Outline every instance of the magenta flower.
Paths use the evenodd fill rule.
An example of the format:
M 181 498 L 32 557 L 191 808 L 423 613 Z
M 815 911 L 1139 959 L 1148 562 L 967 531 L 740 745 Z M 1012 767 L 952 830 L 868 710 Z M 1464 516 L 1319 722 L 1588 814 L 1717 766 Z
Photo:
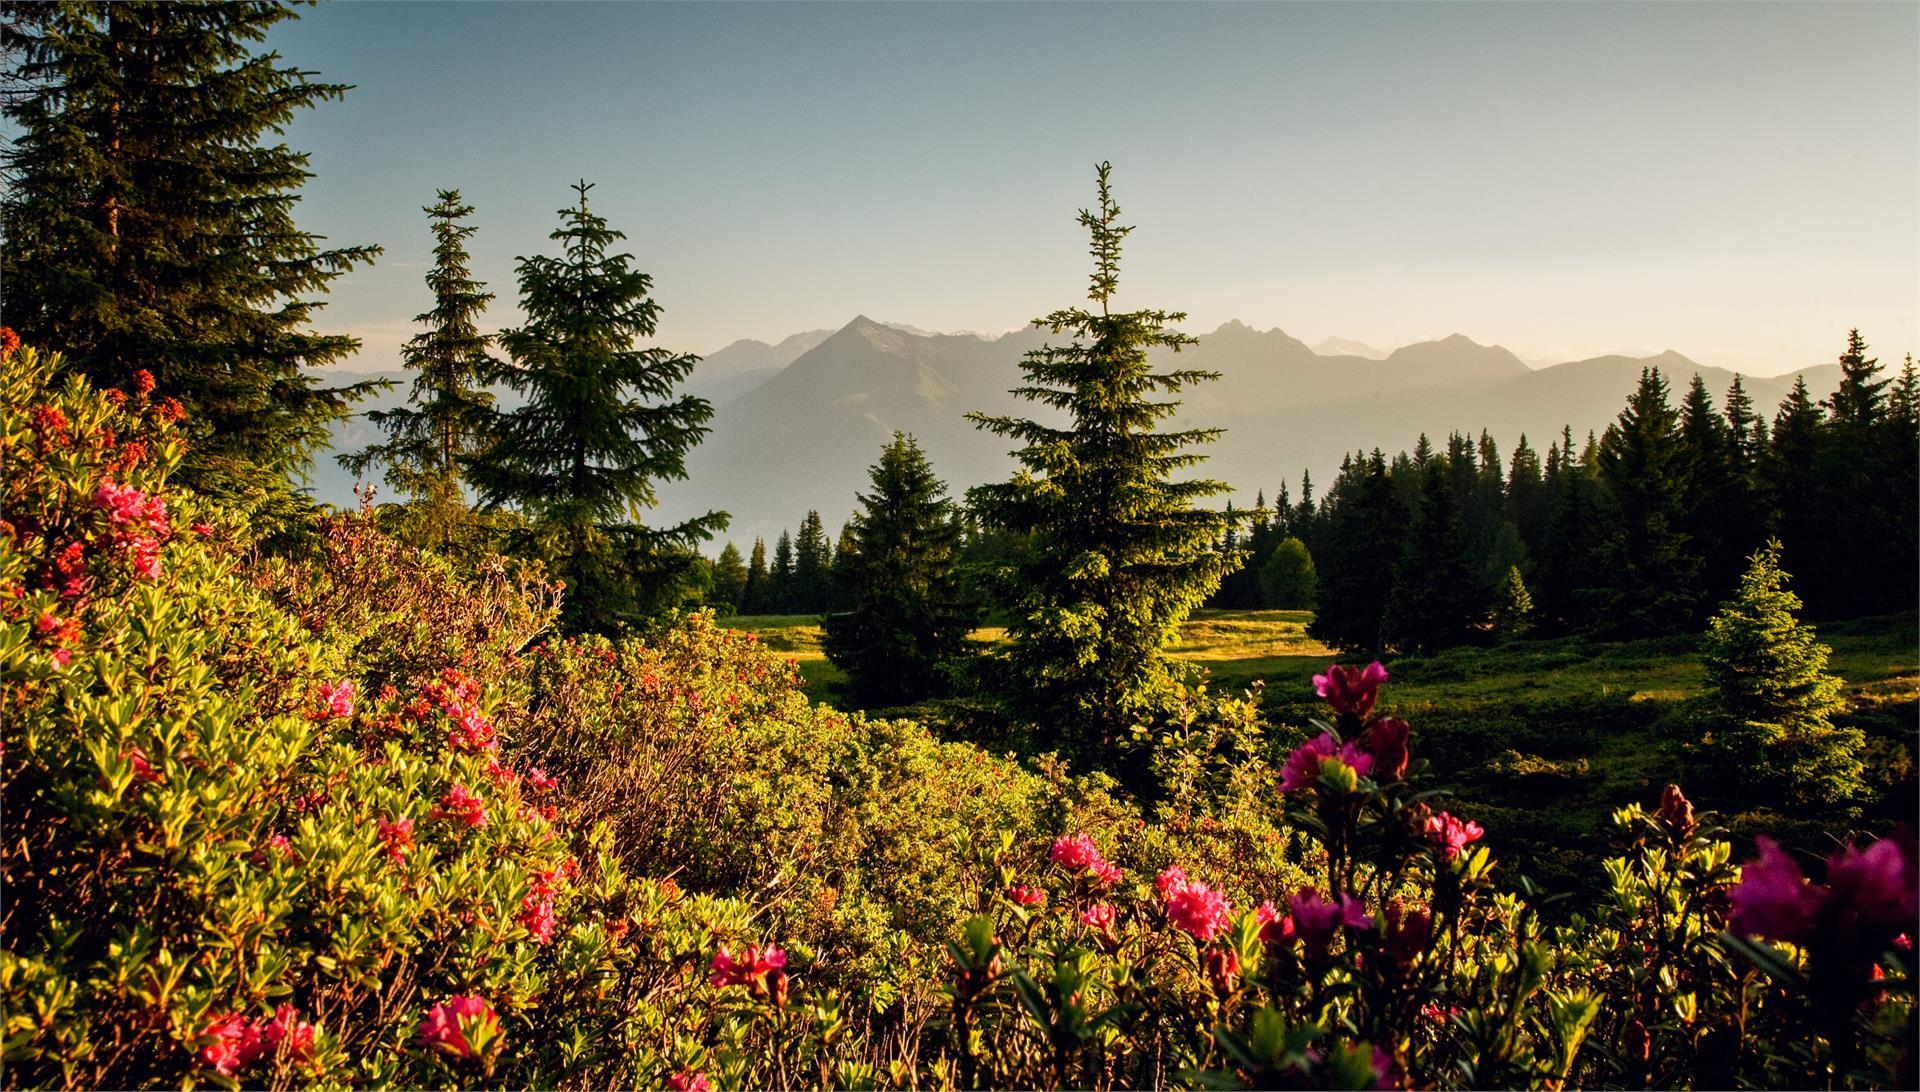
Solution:
M 1007 897 L 1016 904 L 1023 907 L 1035 907 L 1044 903 L 1046 899 L 1046 893 L 1039 888 L 1031 885 L 1021 884 L 1013 884 L 1007 890 Z
M 461 995 L 433 1006 L 419 1027 L 418 1036 L 424 1045 L 456 1058 L 471 1057 L 477 1052 L 473 1039 L 489 1040 L 498 1032 L 498 1017 L 491 1005 L 484 999 L 475 995 Z
M 383 819 L 376 821 L 377 831 L 386 853 L 395 863 L 403 862 L 407 850 L 414 846 L 412 835 L 413 820 L 409 818 L 390 821 Z
M 556 920 L 553 897 L 550 893 L 534 892 L 524 897 L 520 914 L 514 920 L 527 929 L 534 940 L 542 944 L 551 943 Z
M 1260 937 L 1263 943 L 1271 946 L 1285 943 L 1295 937 L 1295 926 L 1292 918 L 1281 913 L 1271 901 L 1263 901 L 1256 909 L 1256 920 L 1260 928 Z
M 1409 760 L 1408 743 L 1410 726 L 1405 720 L 1384 717 L 1373 719 L 1361 740 L 1372 758 L 1372 775 L 1378 780 L 1396 780 L 1404 775 Z
M 355 684 L 349 680 L 336 684 L 322 684 L 319 689 L 319 699 L 325 707 L 327 717 L 333 719 L 350 719 L 354 713 Z
M 1882 838 L 1861 852 L 1848 844 L 1829 860 L 1827 879 L 1833 902 L 1850 910 L 1862 924 L 1890 930 L 1911 928 L 1920 909 L 1920 901 L 1917 897 L 1914 863 L 1900 842 L 1893 838 Z
M 684 1071 L 673 1075 L 667 1079 L 666 1088 L 671 1092 L 712 1092 L 712 1085 L 703 1072 Z
M 1366 717 L 1375 703 L 1379 686 L 1388 679 L 1388 672 L 1377 660 L 1362 668 L 1330 665 L 1326 674 L 1314 676 L 1313 681 L 1317 695 L 1326 700 L 1337 713 Z
M 776 946 L 769 944 L 763 947 L 751 944 L 736 958 L 724 944 L 712 959 L 710 981 L 715 988 L 739 986 L 748 988 L 756 997 L 765 998 L 771 996 L 778 1000 L 784 1000 L 786 989 L 786 954 Z
M 482 800 L 470 792 L 463 784 L 455 783 L 447 790 L 433 814 L 434 818 L 459 819 L 471 827 L 484 827 L 487 823 L 487 818 Z
M 313 1023 L 301 1019 L 298 1010 L 290 1004 L 281 1004 L 276 1010 L 274 1018 L 264 1026 L 263 1037 L 267 1050 L 277 1054 L 283 1050 L 290 1060 L 302 1062 L 310 1060 L 315 1041 L 317 1029 Z
M 222 1075 L 230 1077 L 252 1065 L 267 1049 L 261 1027 L 257 1022 L 239 1014 L 228 1014 L 215 1018 L 201 1033 L 201 1037 L 210 1040 L 197 1054 L 200 1061 Z
M 535 789 L 546 790 L 557 788 L 557 781 L 545 774 L 543 770 L 537 767 L 530 770 L 526 776 L 527 784 Z
M 1318 785 L 1328 760 L 1336 760 L 1352 768 L 1357 775 L 1364 777 L 1372 770 L 1374 756 L 1357 743 L 1338 744 L 1330 732 L 1304 743 L 1292 752 L 1283 765 L 1280 786 L 1284 794 L 1313 788 Z
M 1431 938 L 1431 916 L 1427 910 L 1408 908 L 1397 900 L 1386 906 L 1384 936 L 1385 948 L 1392 961 L 1402 969 L 1409 967 L 1428 946 Z
M 1481 838 L 1485 832 L 1479 824 L 1470 820 L 1464 821 L 1444 811 L 1427 818 L 1425 830 L 1431 843 L 1443 849 L 1447 858 L 1454 858 L 1469 844 Z
M 1755 839 L 1760 856 L 1743 867 L 1741 881 L 1731 892 L 1732 910 L 1729 916 L 1729 929 L 1738 934 L 1801 944 L 1812 934 L 1815 919 L 1826 901 L 1824 890 L 1808 882 L 1799 865 L 1770 838 L 1762 836 Z
M 1084 833 L 1055 840 L 1050 851 L 1050 859 L 1068 870 L 1077 872 L 1103 862 L 1103 858 L 1092 838 Z
M 1184 870 L 1177 865 L 1171 865 L 1156 876 L 1154 883 L 1155 891 L 1163 900 L 1170 896 L 1171 892 L 1184 886 L 1189 882 Z
M 1311 888 L 1303 888 L 1289 899 L 1289 909 L 1295 930 L 1310 950 L 1323 954 L 1341 925 L 1356 929 L 1371 928 L 1372 919 L 1362 900 L 1343 894 L 1336 900 L 1327 900 Z
M 1099 885 L 1109 887 L 1119 884 L 1124 879 L 1124 872 L 1117 866 L 1109 862 L 1102 860 L 1093 865 L 1089 873 L 1090 877 Z
M 1171 889 L 1165 896 L 1165 906 L 1169 919 L 1175 927 L 1204 943 L 1227 930 L 1230 923 L 1231 908 L 1223 895 L 1202 882 L 1190 881 Z
M 1080 915 L 1079 920 L 1083 925 L 1104 931 L 1111 930 L 1116 921 L 1116 912 L 1112 905 L 1105 903 L 1095 903 Z

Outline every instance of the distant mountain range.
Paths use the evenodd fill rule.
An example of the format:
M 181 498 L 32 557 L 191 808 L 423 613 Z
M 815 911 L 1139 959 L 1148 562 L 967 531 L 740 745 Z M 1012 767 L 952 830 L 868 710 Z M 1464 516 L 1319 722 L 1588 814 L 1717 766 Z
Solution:
M 689 481 L 663 484 L 652 522 L 665 524 L 719 507 L 734 516 L 726 537 L 746 548 L 757 534 L 770 540 L 817 508 L 831 531 L 852 513 L 869 467 L 895 429 L 914 434 L 954 492 L 1010 473 L 1009 443 L 972 427 L 963 417 L 969 411 L 1034 415 L 1035 408 L 1011 397 L 1021 355 L 1050 339 L 1046 330 L 1023 329 L 996 338 L 977 334 L 934 334 L 859 316 L 838 331 L 809 331 L 772 344 L 744 339 L 715 352 L 698 364 L 687 388 L 715 402 L 713 433 L 688 457 Z M 1542 453 L 1566 425 L 1581 437 L 1615 419 L 1645 364 L 1661 367 L 1678 398 L 1697 372 L 1720 402 L 1735 373 L 1669 351 L 1648 359 L 1609 355 L 1532 369 L 1504 347 L 1481 345 L 1460 334 L 1384 352 L 1357 342 L 1331 338 L 1313 348 L 1277 329 L 1262 331 L 1229 321 L 1177 356 L 1180 366 L 1219 371 L 1221 380 L 1191 388 L 1176 423 L 1226 428 L 1200 472 L 1233 484 L 1235 504 L 1250 504 L 1257 489 L 1272 493 L 1283 478 L 1296 493 L 1302 469 L 1324 487 L 1347 452 L 1378 447 L 1390 453 L 1411 447 L 1422 431 L 1441 444 L 1450 431 L 1490 431 L 1506 455 L 1523 432 Z M 1829 363 L 1784 376 L 1745 378 L 1756 405 L 1770 416 L 1800 373 L 1819 397 L 1838 384 L 1838 367 Z M 312 489 L 323 501 L 352 503 L 351 481 L 328 452 L 316 466 Z M 333 452 L 356 450 L 377 438 L 369 423 L 358 417 L 335 428 Z M 390 375 L 402 382 L 370 409 L 402 403 L 410 376 Z

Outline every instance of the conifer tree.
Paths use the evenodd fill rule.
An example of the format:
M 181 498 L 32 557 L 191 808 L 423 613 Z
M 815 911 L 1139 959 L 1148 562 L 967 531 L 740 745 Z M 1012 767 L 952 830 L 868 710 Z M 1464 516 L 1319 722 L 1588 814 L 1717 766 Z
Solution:
M 1687 550 L 1681 499 L 1686 489 L 1684 455 L 1665 380 L 1657 368 L 1644 368 L 1637 389 L 1600 443 L 1596 465 L 1607 490 L 1612 526 L 1604 551 L 1610 593 L 1603 623 L 1617 632 L 1632 634 L 1674 633 L 1690 621 L 1696 597 L 1697 561 Z
M 1495 633 L 1504 638 L 1515 638 L 1524 636 L 1531 630 L 1534 611 L 1534 605 L 1519 567 L 1509 567 L 1498 596 L 1492 619 Z
M 1467 529 L 1456 502 L 1455 488 L 1449 483 L 1451 458 L 1434 458 L 1420 472 L 1419 502 L 1403 537 L 1402 552 L 1396 569 L 1383 620 L 1387 643 L 1403 651 L 1427 652 L 1467 641 L 1484 614 L 1477 582 L 1467 563 Z
M 853 602 L 847 611 L 828 615 L 824 623 L 824 645 L 829 658 L 847 674 L 854 701 L 866 707 L 900 705 L 940 693 L 947 687 L 943 666 L 963 656 L 976 614 L 964 601 L 958 567 L 961 531 L 945 487 L 912 437 L 897 432 L 869 473 L 872 491 L 858 496 L 861 507 L 851 522 L 853 545 L 840 553 Z
M 1741 758 L 1771 772 L 1802 802 L 1835 802 L 1856 795 L 1860 789 L 1862 735 L 1858 729 L 1835 728 L 1830 719 L 1846 708 L 1842 681 L 1825 670 L 1831 650 L 1819 641 L 1813 628 L 1799 622 L 1800 599 L 1784 587 L 1789 577 L 1780 569 L 1780 543 L 1771 541 L 1754 555 L 1736 593 L 1710 622 L 1701 650 L 1708 678 L 1717 690 L 1719 707 L 1734 721 L 1730 742 Z
M 428 328 L 411 338 L 401 351 L 404 365 L 415 372 L 410 406 L 367 414 L 386 435 L 386 442 L 338 458 L 341 464 L 358 475 L 377 465 L 386 465 L 386 483 L 424 509 L 428 545 L 441 546 L 451 540 L 468 507 L 462 485 L 462 462 L 472 456 L 492 415 L 494 399 L 482 384 L 499 366 L 488 354 L 492 338 L 480 332 L 479 319 L 494 295 L 472 276 L 466 242 L 476 229 L 463 221 L 475 211 L 456 190 L 439 190 L 436 203 L 422 208 L 431 218 L 435 240 L 434 267 L 425 277 L 435 305 L 414 320 Z
M 764 538 L 756 536 L 750 555 L 746 578 L 741 597 L 740 610 L 746 614 L 762 614 L 771 612 L 769 601 L 769 573 Z
M 1537 616 L 1561 629 L 1582 629 L 1592 625 L 1600 596 L 1595 586 L 1600 576 L 1599 547 L 1605 536 L 1601 489 L 1591 459 L 1573 452 L 1571 429 L 1566 427 L 1555 450 L 1551 505 L 1542 549 L 1536 556 Z
M 563 224 L 549 237 L 562 244 L 562 256 L 522 257 L 517 266 L 525 324 L 498 337 L 512 361 L 498 377 L 528 398 L 524 406 L 494 418 L 486 448 L 469 465 L 469 475 L 486 504 L 515 506 L 535 519 L 543 547 L 568 585 L 567 622 L 577 630 L 604 630 L 622 622 L 638 621 L 680 602 L 699 557 L 693 548 L 726 526 L 727 514 L 713 511 L 669 528 L 647 529 L 634 517 L 656 503 L 655 482 L 685 478 L 685 454 L 705 436 L 712 409 L 703 398 L 674 394 L 699 358 L 659 348 L 636 348 L 635 341 L 654 336 L 661 308 L 651 297 L 652 277 L 633 268 L 633 255 L 609 252 L 624 237 L 588 208 L 588 182 L 576 184 L 577 205 L 558 211 Z
M 795 609 L 798 613 L 814 614 L 826 610 L 830 591 L 831 567 L 831 547 L 825 534 L 823 522 L 817 510 L 809 510 L 802 522 L 794 542 L 794 587 Z
M 977 487 L 971 503 L 989 525 L 1033 536 L 1029 553 L 1003 588 L 1010 637 L 997 672 L 1008 709 L 1031 723 L 1067 733 L 1068 742 L 1097 753 L 1119 742 L 1135 727 L 1158 720 L 1168 711 L 1172 671 L 1159 652 L 1189 612 L 1212 593 L 1228 570 L 1228 559 L 1212 547 L 1226 529 L 1223 515 L 1195 505 L 1227 488 L 1217 481 L 1174 478 L 1204 459 L 1191 448 L 1218 438 L 1220 429 L 1159 430 L 1180 404 L 1169 396 L 1217 374 L 1194 370 L 1153 371 L 1147 352 L 1156 347 L 1176 351 L 1196 340 L 1173 329 L 1184 314 L 1154 310 L 1113 313 L 1122 242 L 1132 228 L 1121 226 L 1109 186 L 1109 163 L 1099 164 L 1097 209 L 1082 211 L 1078 220 L 1090 233 L 1094 266 L 1089 297 L 1099 310 L 1075 307 L 1055 311 L 1035 323 L 1073 338 L 1067 345 L 1048 344 L 1026 355 L 1021 367 L 1028 382 L 1013 393 L 1065 416 L 1062 427 L 1010 416 L 969 415 L 976 425 L 1024 445 L 1014 453 L 1021 467 L 1012 481 Z
M 1259 571 L 1264 606 L 1270 609 L 1289 610 L 1310 610 L 1315 606 L 1318 580 L 1314 559 L 1300 538 L 1289 536 L 1275 545 Z
M 1301 499 L 1295 507 L 1289 523 L 1289 532 L 1303 541 L 1311 551 L 1319 548 L 1317 537 L 1319 530 L 1318 512 L 1310 470 L 1303 470 L 1301 480 Z
M 736 610 L 740 610 L 744 600 L 748 581 L 748 570 L 737 547 L 730 540 L 712 565 L 712 593 L 714 602 Z
M 783 529 L 777 540 L 769 576 L 769 611 L 776 614 L 790 614 L 799 612 L 798 604 L 795 559 L 791 535 Z
M 1780 406 L 1772 430 L 1764 470 L 1767 498 L 1773 510 L 1773 531 L 1782 544 L 1783 560 L 1802 572 L 1812 571 L 1822 560 L 1825 532 L 1816 465 L 1819 461 L 1825 414 L 1808 390 L 1803 376 L 1799 376 Z
M 1530 445 L 1526 436 L 1522 434 L 1510 460 L 1506 484 L 1506 517 L 1514 526 L 1529 558 L 1536 557 L 1542 548 L 1551 501 L 1539 456 Z
M 1889 378 L 1875 378 L 1880 372 L 1878 359 L 1866 357 L 1867 344 L 1857 328 L 1849 331 L 1847 346 L 1838 360 L 1842 375 L 1840 384 L 1828 401 L 1829 420 L 1840 426 L 1870 427 L 1879 421 L 1883 412 Z
M 1383 646 L 1383 622 L 1399 556 L 1405 514 L 1395 496 L 1384 455 L 1376 448 L 1370 457 L 1355 461 L 1350 456 L 1321 506 L 1317 539 L 1308 543 L 1314 555 L 1318 577 L 1317 610 L 1308 633 L 1329 644 L 1353 651 L 1379 651 Z
M 294 506 L 288 478 L 304 474 L 329 425 L 378 384 L 324 387 L 312 373 L 355 352 L 358 339 L 313 331 L 313 316 L 331 280 L 380 253 L 375 245 L 329 249 L 294 222 L 308 159 L 276 138 L 300 111 L 345 94 L 346 85 L 319 82 L 260 47 L 272 27 L 296 13 L 280 3 L 177 4 L 127 0 L 116 3 L 70 3 L 10 12 L 0 26 L 0 47 L 19 62 L 4 112 L 16 131 L 0 159 L 8 180 L 0 204 L 0 268 L 7 322 L 29 341 L 60 348 L 71 365 L 100 385 L 132 388 L 138 371 L 150 371 L 160 394 L 180 400 L 190 441 L 179 479 L 274 519 Z
M 1699 605 L 1711 604 L 1729 593 L 1745 564 L 1745 558 L 1757 545 L 1758 527 L 1751 525 L 1747 481 L 1740 468 L 1740 456 L 1728 422 L 1720 416 L 1700 375 L 1694 375 L 1682 404 L 1679 427 L 1682 465 L 1681 528 L 1687 537 L 1687 548 L 1697 560 L 1705 594 Z
M 856 571 L 858 556 L 858 544 L 854 524 L 850 521 L 843 524 L 833 549 L 831 570 L 828 581 L 830 588 L 828 610 L 837 612 L 851 609 L 858 578 Z M 960 528 L 956 522 L 955 535 L 960 535 Z

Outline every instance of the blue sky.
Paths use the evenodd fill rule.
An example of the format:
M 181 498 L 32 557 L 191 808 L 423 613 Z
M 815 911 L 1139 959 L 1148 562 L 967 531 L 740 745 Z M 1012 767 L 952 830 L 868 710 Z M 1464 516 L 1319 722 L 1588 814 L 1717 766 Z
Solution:
M 357 89 L 297 119 L 288 140 L 314 156 L 302 223 L 343 243 L 380 242 L 386 257 L 338 283 L 324 321 L 367 340 L 352 369 L 390 368 L 427 296 L 420 279 L 430 249 L 421 207 L 439 186 L 458 187 L 478 207 L 475 267 L 500 295 L 492 321 L 513 322 L 513 257 L 542 251 L 575 178 L 593 180 L 595 208 L 623 230 L 666 310 L 661 342 L 690 352 L 842 324 L 857 313 L 934 329 L 1006 330 L 1081 296 L 1087 262 L 1074 212 L 1091 199 L 1092 163 L 1109 158 L 1132 235 L 1119 303 L 1187 310 L 1199 332 L 1233 317 L 1315 342 L 1333 334 L 1387 347 L 1459 331 L 1538 361 L 1673 348 L 1702 361 L 1767 374 L 1834 358 L 1854 324 L 1887 360 L 1920 346 L 1920 4 L 587 4 L 333 3 L 309 10 L 272 39 L 288 60 Z

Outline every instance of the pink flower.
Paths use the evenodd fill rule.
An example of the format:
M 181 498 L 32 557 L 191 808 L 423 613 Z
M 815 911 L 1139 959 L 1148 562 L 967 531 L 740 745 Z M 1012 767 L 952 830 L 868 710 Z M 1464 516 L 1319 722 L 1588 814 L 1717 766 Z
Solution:
M 253 1064 L 267 1049 L 261 1028 L 255 1021 L 238 1014 L 229 1014 L 217 1018 L 201 1032 L 201 1037 L 212 1040 L 197 1053 L 200 1061 L 222 1075 L 231 1077 Z
M 1396 780 L 1404 775 L 1409 759 L 1407 742 L 1411 726 L 1403 719 L 1382 717 L 1374 719 L 1369 725 L 1363 737 L 1363 744 L 1372 757 L 1372 774 L 1378 780 Z
M 1827 879 L 1834 903 L 1846 907 L 1864 924 L 1889 930 L 1911 928 L 1920 909 L 1913 862 L 1895 838 L 1882 838 L 1862 852 L 1849 844 L 1830 859 Z
M 1238 952 L 1230 947 L 1207 949 L 1204 955 L 1204 963 L 1208 977 L 1219 993 L 1224 995 L 1231 992 L 1238 980 L 1241 970 L 1241 963 Z
M 552 894 L 536 892 L 528 895 L 523 899 L 521 912 L 514 920 L 527 929 L 533 939 L 542 944 L 551 942 L 556 919 Z
M 1279 911 L 1271 901 L 1263 901 L 1256 909 L 1256 920 L 1260 928 L 1260 937 L 1263 943 L 1270 946 L 1281 944 L 1292 939 L 1295 935 L 1295 928 L 1293 920 Z
M 769 944 L 764 947 L 750 945 L 736 958 L 724 944 L 712 959 L 710 981 L 715 988 L 746 986 L 756 997 L 773 997 L 777 1000 L 784 1000 L 786 954 L 776 946 Z
M 1674 832 L 1684 837 L 1691 835 L 1697 827 L 1693 806 L 1677 785 L 1668 784 L 1662 792 L 1657 816 Z
M 1289 899 L 1289 908 L 1296 931 L 1311 951 L 1324 954 L 1339 926 L 1357 929 L 1371 928 L 1372 919 L 1363 902 L 1346 893 L 1331 901 L 1323 898 L 1312 888 L 1303 888 Z
M 292 1060 L 304 1062 L 311 1058 L 317 1030 L 314 1024 L 300 1019 L 298 1010 L 290 1004 L 281 1004 L 276 1010 L 274 1018 L 264 1026 L 263 1035 L 267 1049 L 277 1054 L 284 1048 L 287 1057 Z
M 1425 831 L 1434 845 L 1443 849 L 1448 858 L 1456 857 L 1468 844 L 1484 836 L 1484 829 L 1474 821 L 1463 821 L 1443 811 L 1426 819 Z
M 57 669 L 64 670 L 69 666 L 73 655 L 72 650 L 65 648 L 59 648 L 49 654 L 49 658 Z
M 1400 1085 L 1394 1074 L 1392 1057 L 1379 1047 L 1372 1047 L 1371 1066 L 1374 1078 L 1374 1088 L 1382 1090 L 1398 1089 Z
M 1007 891 L 1007 897 L 1016 904 L 1023 907 L 1034 907 L 1043 904 L 1047 898 L 1044 891 L 1032 885 L 1020 884 L 1010 885 Z
M 1223 895 L 1201 882 L 1190 881 L 1171 890 L 1165 895 L 1166 911 L 1173 925 L 1203 943 L 1226 931 L 1230 923 L 1231 908 Z
M 136 536 L 129 540 L 134 566 L 135 575 L 141 579 L 156 580 L 162 575 L 163 569 L 160 553 L 160 542 L 152 537 Z
M 1427 910 L 1408 908 L 1397 900 L 1386 906 L 1384 937 L 1386 951 L 1395 964 L 1403 970 L 1409 967 L 1427 947 L 1431 938 L 1431 916 Z
M 1106 903 L 1095 903 L 1080 915 L 1079 920 L 1083 925 L 1103 931 L 1110 931 L 1115 924 L 1116 916 L 1115 907 Z
M 407 850 L 414 846 L 412 834 L 413 828 L 413 819 L 403 818 L 391 822 L 385 819 L 377 820 L 378 834 L 387 855 L 397 864 L 403 861 Z
M 326 716 L 333 719 L 350 719 L 354 713 L 355 684 L 349 680 L 334 684 L 322 684 L 319 688 L 319 699 L 325 707 Z
M 418 1036 L 424 1045 L 456 1058 L 472 1057 L 477 1051 L 473 1039 L 491 1040 L 499 1031 L 497 1013 L 487 1001 L 476 995 L 454 996 L 432 1007 L 418 1028 Z
M 158 783 L 164 780 L 164 774 L 154 769 L 143 749 L 137 746 L 130 746 L 121 751 L 121 757 L 127 760 L 132 766 L 136 782 Z
M 1154 884 L 1156 892 L 1164 901 L 1173 891 L 1184 887 L 1189 881 L 1183 869 L 1173 864 L 1157 875 Z
M 1314 676 L 1313 680 L 1317 695 L 1326 700 L 1336 712 L 1361 717 L 1366 716 L 1375 703 L 1379 686 L 1388 679 L 1387 670 L 1377 661 L 1373 661 L 1365 669 L 1330 665 L 1326 674 Z
M 526 778 L 528 785 L 534 788 L 544 790 L 550 790 L 557 787 L 557 781 L 546 775 L 541 768 L 533 768 L 527 773 Z
M 1119 867 L 1109 862 L 1102 860 L 1092 866 L 1089 875 L 1099 885 L 1109 887 L 1119 884 L 1124 879 L 1124 873 Z
M 1732 910 L 1729 916 L 1729 929 L 1738 934 L 1801 944 L 1811 935 L 1815 918 L 1825 902 L 1823 889 L 1809 884 L 1799 865 L 1770 838 L 1762 836 L 1755 839 L 1760 856 L 1743 867 L 1741 881 L 1731 892 Z
M 503 787 L 509 786 L 517 782 L 520 778 L 519 774 L 495 760 L 490 760 L 484 771 L 486 775 L 496 786 Z
M 215 530 L 211 524 L 203 521 L 198 521 L 191 524 L 191 529 L 195 535 L 203 537 L 211 536 Z
M 712 1086 L 704 1073 L 684 1071 L 671 1076 L 667 1079 L 666 1088 L 671 1092 L 711 1092 Z
M 471 793 L 463 784 L 455 783 L 442 797 L 440 806 L 434 810 L 434 818 L 460 819 L 471 827 L 483 827 L 488 823 L 482 800 Z
M 1084 833 L 1055 840 L 1050 851 L 1050 859 L 1068 870 L 1077 872 L 1103 862 L 1103 858 L 1092 838 Z
M 1356 743 L 1337 744 L 1330 731 L 1306 743 L 1291 753 L 1283 766 L 1280 785 L 1284 794 L 1317 787 L 1328 760 L 1336 760 L 1352 768 L 1357 775 L 1364 777 L 1371 771 L 1374 759 L 1372 754 Z

